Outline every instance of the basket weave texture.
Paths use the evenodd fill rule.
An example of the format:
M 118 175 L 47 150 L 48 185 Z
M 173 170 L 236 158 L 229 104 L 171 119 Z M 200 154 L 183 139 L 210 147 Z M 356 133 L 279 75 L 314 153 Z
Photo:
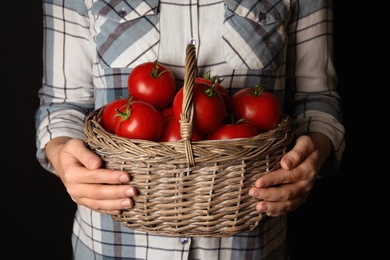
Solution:
M 279 161 L 290 145 L 293 138 L 292 124 L 290 118 L 284 115 L 276 128 L 253 137 L 225 140 L 211 140 L 191 141 L 193 104 L 192 99 L 192 89 L 197 72 L 196 51 L 193 44 L 189 44 L 186 49 L 186 58 L 184 84 L 183 110 L 180 121 L 182 140 L 175 142 L 155 142 L 146 140 L 130 139 L 108 133 L 100 124 L 101 113 L 104 107 L 95 110 L 87 117 L 84 127 L 87 146 L 102 158 L 105 168 L 128 171 L 131 175 L 131 184 L 137 188 L 139 194 L 134 197 L 134 207 L 112 217 L 116 221 L 131 229 L 169 236 L 208 237 L 228 237 L 238 233 L 253 231 L 266 217 L 256 211 L 255 204 L 259 201 L 247 195 L 249 190 L 260 176 L 280 167 Z

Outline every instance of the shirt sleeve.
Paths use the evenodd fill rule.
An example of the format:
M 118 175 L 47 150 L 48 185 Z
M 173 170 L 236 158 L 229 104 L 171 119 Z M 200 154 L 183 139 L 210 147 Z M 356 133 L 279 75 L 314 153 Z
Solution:
M 332 143 L 333 147 L 333 153 L 325 164 L 318 176 L 319 177 L 335 173 L 339 168 L 345 145 L 344 135 L 345 131 L 342 121 L 342 110 L 340 97 L 337 91 L 337 78 L 333 62 L 333 10 L 332 1 L 322 1 L 300 0 L 296 2 L 294 11 L 288 29 L 289 41 L 287 51 L 288 58 L 287 69 L 286 96 L 286 108 L 288 112 L 294 119 L 294 125 L 295 131 L 298 136 L 315 132 L 320 132 L 328 136 Z
M 92 82 L 92 62 L 89 44 L 89 22 L 86 8 L 83 1 L 74 1 L 44 0 L 43 5 L 43 72 L 42 85 L 38 93 L 40 101 L 40 105 L 36 113 L 36 133 L 37 159 L 44 168 L 50 171 L 54 171 L 46 157 L 44 149 L 47 143 L 54 138 L 64 136 L 75 138 L 84 138 L 83 125 L 86 115 L 93 109 L 94 103 L 94 90 Z

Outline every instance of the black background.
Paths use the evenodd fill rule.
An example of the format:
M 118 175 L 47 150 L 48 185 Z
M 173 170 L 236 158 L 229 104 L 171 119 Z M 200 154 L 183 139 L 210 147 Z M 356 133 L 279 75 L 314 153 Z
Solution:
M 379 2 L 335 0 L 335 63 L 339 78 L 339 83 L 345 117 L 347 147 L 341 169 L 336 175 L 317 181 L 311 195 L 305 204 L 289 215 L 289 237 L 293 252 L 293 260 L 306 259 L 386 259 L 390 231 L 388 222 L 389 190 L 387 183 L 389 168 L 385 158 L 388 147 L 387 128 L 386 124 L 388 113 L 386 90 L 389 86 L 389 41 L 385 34 L 389 34 L 387 8 L 376 6 Z M 70 242 L 71 228 L 75 207 L 58 178 L 44 170 L 35 159 L 35 137 L 34 114 L 39 102 L 37 92 L 41 83 L 42 71 L 42 34 L 41 1 L 30 0 L 16 6 L 9 1 L 3 5 L 1 12 L 3 21 L 1 38 L 3 91 L 2 120 L 3 161 L 1 199 L 1 216 L 0 227 L 1 235 L 6 244 L 0 252 L 0 257 L 7 256 L 3 259 L 23 259 L 27 257 L 38 259 L 70 259 Z

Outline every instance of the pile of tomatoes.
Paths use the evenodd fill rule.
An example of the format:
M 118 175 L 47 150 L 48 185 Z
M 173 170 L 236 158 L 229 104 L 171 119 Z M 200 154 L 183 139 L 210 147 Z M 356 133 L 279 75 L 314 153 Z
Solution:
M 183 101 L 183 88 L 176 89 L 175 77 L 171 71 L 158 62 L 154 61 L 140 64 L 131 71 L 128 78 L 128 89 L 129 97 L 116 99 L 107 104 L 102 111 L 101 124 L 105 130 L 116 135 L 133 139 L 139 139 L 164 142 L 173 142 L 182 139 L 180 132 L 180 124 Z M 192 98 L 194 107 L 192 140 L 216 140 L 251 137 L 275 128 L 279 122 L 281 115 L 281 110 L 279 102 L 275 96 L 258 85 L 244 88 L 230 96 L 226 88 L 221 85 L 222 80 L 217 76 L 210 77 L 209 71 L 204 77 L 196 77 L 194 85 Z

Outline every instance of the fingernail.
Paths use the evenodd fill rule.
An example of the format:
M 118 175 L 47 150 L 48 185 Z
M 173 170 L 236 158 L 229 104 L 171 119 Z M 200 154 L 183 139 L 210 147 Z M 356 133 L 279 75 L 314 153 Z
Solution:
M 121 202 L 121 206 L 124 208 L 130 208 L 131 207 L 129 199 L 126 199 Z
M 286 165 L 288 168 L 289 169 L 291 169 L 293 164 L 291 160 L 289 158 L 285 158 L 284 161 Z
M 259 206 L 258 205 L 257 210 L 259 212 L 266 212 L 268 208 L 267 207 L 267 206 L 263 204 Z
M 119 179 L 121 183 L 122 181 L 124 183 L 125 182 L 129 182 L 129 177 L 126 175 L 122 175 L 122 177 L 121 175 Z
M 92 167 L 92 169 L 97 169 L 100 163 L 100 160 L 95 158 L 93 158 L 90 163 L 91 163 Z
M 259 191 L 255 189 L 252 189 L 249 191 L 249 195 L 253 197 L 257 197 L 256 198 L 260 195 L 260 192 Z
M 132 189 L 128 189 L 129 190 L 126 190 L 125 194 L 127 195 L 125 196 L 131 197 L 135 195 L 133 190 Z

